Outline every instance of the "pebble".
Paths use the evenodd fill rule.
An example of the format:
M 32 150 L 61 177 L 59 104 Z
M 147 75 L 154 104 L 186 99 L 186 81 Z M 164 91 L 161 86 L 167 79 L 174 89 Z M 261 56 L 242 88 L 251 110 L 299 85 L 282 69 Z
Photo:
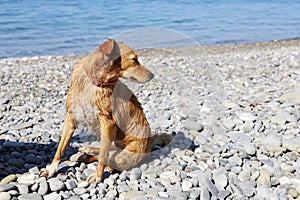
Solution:
M 58 191 L 62 190 L 65 186 L 65 185 L 62 181 L 57 178 L 52 178 L 48 180 L 50 190 L 53 191 Z
M 217 175 L 214 179 L 215 184 L 219 191 L 224 189 L 227 185 L 228 184 L 228 180 L 226 174 L 221 174 Z
M 36 193 L 32 193 L 30 194 L 23 194 L 18 197 L 18 200 L 43 200 L 42 196 Z
M 142 173 L 140 169 L 139 168 L 135 168 L 130 171 L 130 176 L 129 177 L 130 181 L 137 180 L 141 178 Z
M 0 192 L 3 192 L 15 189 L 17 187 L 13 184 L 0 184 Z
M 200 124 L 196 122 L 192 121 L 188 119 L 188 121 L 187 119 L 184 123 L 184 128 L 188 129 L 189 130 L 194 130 L 200 132 L 203 130 L 203 126 Z
M 223 120 L 223 124 L 227 129 L 232 130 L 236 125 L 234 121 L 230 118 L 227 118 Z
M 17 178 L 18 177 L 14 174 L 12 174 L 7 176 L 1 180 L 0 184 L 6 184 L 16 180 Z
M 244 148 L 244 149 L 247 154 L 252 156 L 255 155 L 256 151 L 256 149 L 255 145 L 249 142 L 247 142 L 243 144 Z
M 43 196 L 43 199 L 46 200 L 61 200 L 62 198 L 63 197 L 59 194 L 55 192 L 48 194 Z
M 48 184 L 46 180 L 44 180 L 39 183 L 38 194 L 43 195 L 47 194 L 47 193 L 49 189 L 49 188 Z
M 218 193 L 218 197 L 217 195 L 218 199 L 222 200 L 225 199 L 230 196 L 231 192 L 228 190 L 222 190 Z
M 239 118 L 243 121 L 252 121 L 252 122 L 256 120 L 257 118 L 258 117 L 251 113 L 241 113 L 239 116 Z
M 18 185 L 18 189 L 20 194 L 28 194 L 29 190 L 28 185 L 23 184 L 19 184 L 21 185 Z
M 193 185 L 191 181 L 184 180 L 182 183 L 182 191 L 184 191 L 189 192 L 191 189 Z
M 286 148 L 291 151 L 298 151 L 299 148 L 300 150 L 300 137 L 293 137 L 295 138 L 286 139 L 283 141 L 282 146 Z
M 11 195 L 7 192 L 0 192 L 0 199 L 3 200 L 10 200 L 11 199 Z
M 262 170 L 261 169 L 260 174 L 257 180 L 258 185 L 264 185 L 269 186 L 271 185 L 271 181 L 270 183 L 271 179 L 270 172 L 267 170 Z

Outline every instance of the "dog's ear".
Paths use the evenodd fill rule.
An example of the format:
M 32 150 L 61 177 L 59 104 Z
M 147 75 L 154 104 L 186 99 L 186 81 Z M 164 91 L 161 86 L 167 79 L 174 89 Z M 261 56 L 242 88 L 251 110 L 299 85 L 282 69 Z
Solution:
M 117 45 L 114 39 L 109 39 L 109 40 L 105 42 L 99 46 L 100 50 L 106 55 L 108 56 L 108 55 L 112 54 L 112 53 L 116 47 Z

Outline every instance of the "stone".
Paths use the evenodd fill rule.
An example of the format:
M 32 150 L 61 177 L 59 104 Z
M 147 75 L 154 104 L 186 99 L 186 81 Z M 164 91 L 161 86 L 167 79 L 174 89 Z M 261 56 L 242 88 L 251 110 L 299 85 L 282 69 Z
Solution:
M 33 126 L 33 123 L 31 122 L 26 122 L 22 123 L 15 125 L 9 128 L 12 130 L 19 130 L 28 128 Z
M 299 196 L 299 192 L 296 190 L 292 188 L 290 190 L 289 188 L 288 194 L 292 196 L 293 198 L 297 198 Z
M 291 184 L 291 182 L 290 178 L 287 177 L 287 176 L 283 176 L 279 178 L 279 181 L 280 185 Z
M 126 199 L 135 199 L 140 197 L 144 197 L 146 193 L 142 191 L 138 191 L 133 190 L 129 191 L 125 193 L 122 194 L 122 197 Z
M 294 91 L 288 92 L 279 97 L 279 101 L 283 103 L 287 103 L 286 102 L 299 105 L 300 103 L 300 92 L 299 88 L 295 88 L 297 89 L 292 90 Z
M 70 190 L 74 189 L 76 187 L 76 183 L 75 180 L 74 180 L 70 179 L 72 180 L 67 180 L 65 183 L 67 189 Z
M 0 192 L 0 199 L 3 200 L 10 200 L 11 199 L 11 195 L 7 192 Z
M 239 118 L 243 121 L 252 121 L 252 122 L 256 120 L 257 118 L 257 116 L 251 113 L 241 113 L 239 116 Z
M 270 172 L 268 170 L 264 169 L 265 170 L 261 170 L 260 173 L 260 174 L 257 180 L 257 185 L 260 185 L 271 186 L 271 179 Z
M 1 180 L 0 184 L 5 184 L 15 181 L 17 178 L 18 177 L 14 174 L 11 174 L 7 176 Z
M 282 146 L 286 148 L 291 151 L 298 151 L 296 150 L 300 149 L 300 137 L 293 137 L 295 138 L 286 139 L 283 141 Z
M 29 185 L 33 185 L 35 182 L 36 175 L 32 174 L 24 174 L 24 175 L 18 178 L 17 180 L 19 183 Z
M 199 179 L 199 186 L 203 187 L 207 189 L 215 196 L 217 196 L 218 192 L 219 192 L 217 188 L 212 182 L 212 181 L 207 178 L 203 177 L 204 178 Z
M 188 129 L 189 130 L 194 130 L 200 132 L 203 130 L 203 126 L 200 124 L 194 121 L 192 121 L 188 119 L 188 121 L 187 119 L 184 123 L 184 128 Z
M 190 198 L 193 199 L 197 199 L 200 195 L 201 191 L 200 188 L 198 188 L 196 189 L 191 192 L 190 193 Z
M 53 192 L 51 193 L 43 196 L 43 199 L 45 200 L 62 200 L 62 196 L 59 194 L 55 192 Z
M 249 142 L 246 142 L 244 144 L 243 143 L 244 149 L 247 154 L 252 156 L 256 154 L 256 149 L 255 145 Z
M 201 190 L 200 197 L 201 200 L 211 200 L 209 192 L 206 188 L 205 188 Z
M 228 184 L 228 180 L 226 175 L 221 173 L 219 174 L 215 177 L 214 178 L 215 185 L 219 191 L 223 190 L 227 185 Z
M 142 173 L 140 169 L 138 168 L 133 168 L 130 172 L 130 176 L 129 177 L 130 181 L 135 180 L 137 180 L 141 178 Z
M 230 196 L 231 192 L 228 190 L 222 190 L 218 193 L 218 197 L 217 195 L 218 199 L 223 200 Z
M 64 189 L 65 185 L 62 181 L 57 178 L 52 178 L 48 180 L 49 186 L 51 191 L 59 191 L 63 189 Z
M 23 184 L 19 184 L 21 185 L 18 185 L 18 189 L 20 194 L 28 194 L 29 190 L 28 185 Z
M 84 194 L 85 193 L 89 191 L 85 188 L 74 188 L 73 190 L 75 194 L 80 195 Z
M 190 191 L 193 185 L 191 181 L 184 180 L 182 183 L 182 191 L 188 191 L 186 192 Z
M 173 171 L 164 171 L 166 172 L 162 172 L 160 175 L 160 178 L 163 179 L 168 179 L 169 181 L 170 177 L 175 176 L 175 172 Z
M 17 187 L 13 184 L 0 184 L 0 192 L 3 192 L 15 189 Z
M 44 195 L 48 193 L 49 188 L 48 184 L 46 180 L 43 180 L 39 183 L 38 194 L 43 195 Z
M 43 200 L 42 196 L 40 194 L 34 193 L 30 193 L 32 194 L 24 194 L 19 196 L 18 199 L 19 200 Z
M 236 125 L 234 121 L 230 118 L 227 118 L 223 120 L 223 123 L 224 127 L 230 130 L 232 130 Z

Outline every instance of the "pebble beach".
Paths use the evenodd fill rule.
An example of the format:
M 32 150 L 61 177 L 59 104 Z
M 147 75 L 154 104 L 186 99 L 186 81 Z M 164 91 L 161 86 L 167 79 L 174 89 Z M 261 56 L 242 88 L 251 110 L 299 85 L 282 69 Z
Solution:
M 170 144 L 151 153 L 145 162 L 133 169 L 121 172 L 106 172 L 103 182 L 96 184 L 85 182 L 98 163 L 89 164 L 74 162 L 79 147 L 100 145 L 84 128 L 76 131 L 59 167 L 59 172 L 49 180 L 39 176 L 39 171 L 50 164 L 59 141 L 65 114 L 65 101 L 69 87 L 70 77 L 76 62 L 85 55 L 71 56 L 49 56 L 0 59 L 0 200 L 17 199 L 21 200 L 84 199 L 134 199 L 138 200 L 151 199 L 251 199 L 255 200 L 272 199 L 300 199 L 300 43 L 300 39 L 259 43 L 174 48 L 172 49 L 153 49 L 139 50 L 140 60 L 143 65 L 155 74 L 155 78 L 144 85 L 124 81 L 137 97 L 141 103 L 154 134 L 168 133 L 174 138 Z

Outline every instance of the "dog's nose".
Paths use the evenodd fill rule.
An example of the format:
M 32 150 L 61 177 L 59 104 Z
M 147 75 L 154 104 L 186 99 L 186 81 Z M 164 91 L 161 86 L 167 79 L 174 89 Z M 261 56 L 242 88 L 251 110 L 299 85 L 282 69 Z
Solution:
M 154 78 L 154 74 L 150 72 L 149 73 L 149 80 L 147 81 L 149 81 Z

